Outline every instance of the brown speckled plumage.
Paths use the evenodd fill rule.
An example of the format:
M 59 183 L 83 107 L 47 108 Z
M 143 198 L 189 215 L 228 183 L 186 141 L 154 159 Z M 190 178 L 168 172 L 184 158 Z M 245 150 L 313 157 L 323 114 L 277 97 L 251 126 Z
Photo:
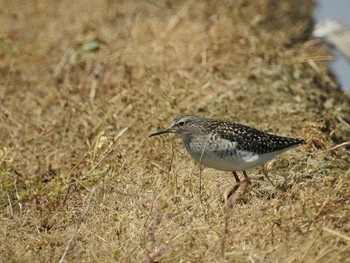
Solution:
M 225 121 L 219 121 L 210 119 L 206 119 L 207 124 L 209 129 L 218 136 L 224 139 L 231 141 L 237 142 L 237 150 L 244 150 L 253 152 L 259 154 L 282 150 L 289 147 L 305 143 L 303 139 L 284 137 L 271 134 L 263 132 L 251 127 L 237 123 L 233 123 Z

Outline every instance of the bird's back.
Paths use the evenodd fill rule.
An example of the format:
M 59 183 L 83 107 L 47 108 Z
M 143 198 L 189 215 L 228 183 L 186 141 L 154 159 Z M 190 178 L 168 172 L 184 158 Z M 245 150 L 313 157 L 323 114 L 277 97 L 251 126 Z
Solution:
M 213 132 L 214 136 L 237 143 L 237 150 L 242 150 L 252 152 L 257 154 L 261 154 L 268 153 L 276 151 L 281 151 L 289 149 L 305 143 L 304 139 L 286 137 L 270 134 L 242 124 L 235 123 L 224 121 L 209 120 L 206 121 L 209 127 Z

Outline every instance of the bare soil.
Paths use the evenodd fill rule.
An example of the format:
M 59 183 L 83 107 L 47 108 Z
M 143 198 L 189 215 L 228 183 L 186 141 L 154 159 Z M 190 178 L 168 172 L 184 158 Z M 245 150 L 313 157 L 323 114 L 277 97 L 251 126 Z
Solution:
M 57 0 L 37 1 L 0 1 L 0 214 L 0 262 L 161 262 L 350 262 L 350 138 L 350 100 L 327 69 L 329 54 L 324 44 L 310 42 L 313 6 L 311 1 L 245 1 L 145 1 Z M 276 134 L 306 138 L 307 145 L 283 154 L 265 166 L 276 188 L 266 180 L 251 184 L 245 193 L 239 191 L 239 198 L 222 202 L 222 196 L 233 186 L 232 174 L 205 168 L 201 174 L 203 193 L 199 192 L 199 168 L 186 153 L 179 138 L 172 136 L 147 138 L 151 132 L 168 126 L 173 117 L 181 113 L 187 113 L 239 122 Z M 262 175 L 262 168 L 250 170 L 249 175 Z

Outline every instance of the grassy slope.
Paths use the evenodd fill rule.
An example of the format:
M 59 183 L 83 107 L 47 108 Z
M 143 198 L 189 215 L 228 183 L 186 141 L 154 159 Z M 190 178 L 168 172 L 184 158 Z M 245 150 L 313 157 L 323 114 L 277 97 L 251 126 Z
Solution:
M 307 1 L 204 1 L 198 2 L 118 1 L 16 1 L 1 2 L 0 61 L 0 130 L 1 222 L 0 249 L 3 261 L 26 262 L 58 261 L 69 243 L 66 260 L 70 262 L 129 262 L 199 262 L 345 262 L 349 257 L 350 216 L 349 197 L 350 178 L 349 165 L 350 153 L 344 146 L 328 153 L 322 151 L 349 139 L 349 99 L 339 91 L 320 59 L 327 53 L 322 44 L 307 45 L 312 5 Z M 199 200 L 199 169 L 186 154 L 179 140 L 167 136 L 149 139 L 147 135 L 158 128 L 167 126 L 174 116 L 185 112 L 242 122 L 261 129 L 282 135 L 301 136 L 307 138 L 307 146 L 285 153 L 269 166 L 270 176 L 280 189 L 275 191 L 268 181 L 254 183 L 247 194 L 231 208 L 221 202 L 222 193 L 232 185 L 231 174 L 204 169 L 202 201 Z M 97 38 L 103 42 L 97 52 L 81 52 L 81 44 Z M 61 69 L 51 76 L 69 48 L 74 48 Z M 251 174 L 260 174 L 262 169 L 254 169 Z M 78 227 L 78 232 L 71 243 L 69 241 Z

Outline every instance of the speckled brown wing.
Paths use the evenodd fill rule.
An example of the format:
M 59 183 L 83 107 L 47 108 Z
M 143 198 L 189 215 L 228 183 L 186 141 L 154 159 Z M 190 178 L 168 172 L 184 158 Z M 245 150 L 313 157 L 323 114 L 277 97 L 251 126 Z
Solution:
M 305 143 L 303 139 L 295 138 L 284 137 L 266 133 L 242 124 L 227 122 L 219 122 L 215 120 L 207 120 L 208 125 L 217 135 L 224 139 L 232 141 L 237 143 L 237 150 L 243 150 L 259 154 L 262 154 L 271 152 L 278 151 L 290 148 L 294 146 L 300 145 Z

